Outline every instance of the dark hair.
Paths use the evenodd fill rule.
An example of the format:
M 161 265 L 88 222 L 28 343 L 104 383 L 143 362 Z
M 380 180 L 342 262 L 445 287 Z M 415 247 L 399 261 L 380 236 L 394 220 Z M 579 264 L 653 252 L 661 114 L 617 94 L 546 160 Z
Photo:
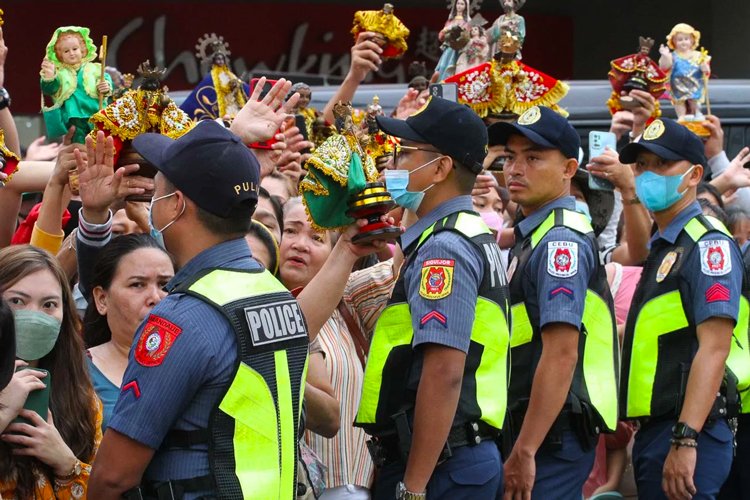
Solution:
M 80 324 L 67 277 L 54 256 L 43 250 L 29 245 L 17 245 L 0 249 L 0 293 L 22 279 L 36 272 L 47 270 L 54 275 L 62 290 L 62 302 L 63 318 L 59 336 L 51 352 L 39 360 L 38 366 L 49 371 L 53 381 L 50 399 L 50 409 L 55 418 L 55 425 L 65 443 L 79 460 L 87 462 L 93 457 L 96 432 L 96 398 L 85 363 L 83 345 L 79 332 Z M 28 457 L 15 457 L 8 446 L 2 442 L 0 446 L 0 481 L 6 481 L 13 477 L 17 477 L 16 498 L 33 498 L 36 481 L 34 469 L 38 469 L 51 481 L 55 478 L 52 469 L 36 459 Z
M 196 205 L 196 217 L 202 226 L 216 235 L 228 238 L 235 238 L 244 236 L 248 232 L 251 222 L 251 217 L 255 207 L 251 210 L 243 208 L 232 211 L 227 218 L 217 216 L 207 211 Z
M 14 316 L 12 310 L 5 300 L 0 297 L 0 391 L 2 391 L 8 384 L 14 372 L 15 356 L 16 352 Z
M 719 207 L 723 210 L 725 209 L 724 203 L 721 194 L 717 188 L 713 185 L 707 182 L 702 182 L 698 184 L 696 194 L 699 195 L 704 193 L 708 193 L 716 199 Z
M 451 156 L 456 172 L 456 177 L 458 186 L 462 193 L 470 194 L 473 189 L 478 174 L 472 171 L 463 164 Z
M 94 288 L 99 287 L 105 290 L 109 289 L 118 270 L 120 263 L 124 257 L 137 250 L 144 248 L 152 248 L 164 251 L 154 239 L 148 235 L 142 234 L 129 234 L 114 238 L 101 249 L 94 263 L 91 280 L 88 286 L 89 291 L 87 299 L 88 304 L 84 317 L 84 340 L 87 348 L 98 346 L 111 340 L 112 334 L 105 315 L 101 315 L 98 311 L 92 293 Z
M 268 269 L 272 274 L 277 275 L 278 271 L 279 261 L 280 256 L 279 251 L 279 246 L 271 232 L 265 225 L 258 221 L 252 220 L 247 234 L 256 237 L 266 248 L 270 256 L 271 260 L 269 264 Z
M 283 237 L 283 231 L 284 227 L 283 220 L 283 209 L 282 205 L 278 200 L 278 199 L 270 195 L 270 193 L 264 188 L 261 185 L 259 188 L 259 198 L 268 199 L 272 206 L 273 210 L 278 222 L 280 233 Z
M 733 233 L 731 225 L 731 219 L 728 215 L 727 211 L 705 199 L 701 198 L 698 201 L 704 214 L 713 216 L 719 220 L 723 224 L 731 230 L 729 231 Z

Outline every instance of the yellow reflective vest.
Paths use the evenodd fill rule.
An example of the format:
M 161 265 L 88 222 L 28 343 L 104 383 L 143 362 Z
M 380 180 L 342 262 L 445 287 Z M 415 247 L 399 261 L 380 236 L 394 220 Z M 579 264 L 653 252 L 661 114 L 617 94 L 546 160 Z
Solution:
M 567 404 L 576 415 L 583 404 L 594 408 L 595 418 L 591 431 L 597 433 L 604 430 L 614 431 L 617 423 L 617 408 L 619 353 L 619 346 L 615 323 L 613 302 L 603 267 L 596 258 L 597 265 L 589 281 L 585 299 L 579 343 L 578 360 Z M 509 283 L 511 298 L 512 323 L 511 348 L 511 377 L 509 389 L 509 410 L 524 415 L 530 398 L 535 370 L 541 356 L 542 347 L 539 311 L 526 307 L 522 281 L 529 261 L 533 253 L 548 232 L 556 227 L 566 227 L 584 236 L 591 242 L 594 255 L 598 256 L 598 247 L 591 224 L 584 215 L 574 211 L 560 208 L 553 210 L 524 240 L 516 242 L 512 258 L 518 263 Z M 521 428 L 514 421 L 515 432 Z
M 506 409 L 508 347 L 509 337 L 507 284 L 504 275 L 499 279 L 493 278 L 488 270 L 499 261 L 497 243 L 487 226 L 477 214 L 472 212 L 459 212 L 437 222 L 424 232 L 404 264 L 388 305 L 377 322 L 366 365 L 362 396 L 355 424 L 364 428 L 368 434 L 379 436 L 395 434 L 395 427 L 391 417 L 400 411 L 413 412 L 417 390 L 408 387 L 414 361 L 412 320 L 404 280 L 407 268 L 413 265 L 417 249 L 429 238 L 441 231 L 451 230 L 457 232 L 477 246 L 486 263 L 484 277 L 479 288 L 469 350 L 466 358 L 460 398 L 453 426 L 480 420 L 498 430 L 502 428 Z
M 698 215 L 689 221 L 673 245 L 661 245 L 650 253 L 645 266 L 629 312 L 623 346 L 622 381 L 620 403 L 623 418 L 662 417 L 677 418 L 681 410 L 689 372 L 698 344 L 692 308 L 685 301 L 689 294 L 686 283 L 680 277 L 681 265 L 695 249 L 699 240 L 708 232 L 717 231 L 732 236 L 721 222 L 712 217 Z M 738 319 L 733 333 L 734 337 L 727 362 L 727 375 L 729 384 L 735 384 L 740 392 L 743 413 L 750 412 L 750 358 L 748 340 L 749 307 L 747 281 L 745 276 Z
M 235 375 L 209 422 L 209 456 L 217 498 L 258 498 L 287 500 L 296 497 L 297 449 L 309 342 L 306 322 L 297 301 L 278 280 L 265 270 L 252 271 L 212 269 L 192 282 L 181 285 L 176 292 L 192 295 L 212 305 L 222 312 L 231 324 L 237 338 L 238 356 Z

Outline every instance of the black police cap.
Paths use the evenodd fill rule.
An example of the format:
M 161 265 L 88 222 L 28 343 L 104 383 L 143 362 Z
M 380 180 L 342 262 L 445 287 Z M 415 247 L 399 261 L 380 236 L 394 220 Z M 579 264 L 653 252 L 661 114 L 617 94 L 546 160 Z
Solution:
M 699 164 L 706 168 L 707 164 L 704 146 L 701 140 L 695 134 L 685 127 L 670 119 L 663 118 L 655 120 L 646 128 L 640 140 L 624 147 L 620 153 L 620 161 L 627 164 L 635 162 L 639 153 L 644 152 L 650 152 L 667 161 L 678 161 L 685 160 L 695 165 Z
M 237 136 L 214 121 L 204 121 L 176 140 L 160 134 L 151 133 L 140 135 L 133 140 L 133 148 L 159 170 L 176 188 L 182 192 L 199 207 L 219 217 L 227 218 L 238 212 L 246 211 L 251 214 L 257 203 L 260 174 L 260 166 L 256 158 Z
M 438 97 L 431 96 L 424 107 L 404 120 L 385 117 L 377 117 L 377 123 L 384 132 L 391 136 L 416 142 L 430 144 L 442 153 L 453 158 L 474 173 L 480 173 L 488 148 L 487 130 L 482 120 L 467 106 Z
M 536 145 L 546 149 L 557 149 L 567 158 L 578 158 L 580 145 L 580 137 L 570 123 L 560 114 L 547 107 L 541 106 L 534 106 L 525 111 L 514 123 L 499 122 L 490 126 L 488 131 L 490 144 L 506 145 L 510 136 L 515 135 L 522 135 Z

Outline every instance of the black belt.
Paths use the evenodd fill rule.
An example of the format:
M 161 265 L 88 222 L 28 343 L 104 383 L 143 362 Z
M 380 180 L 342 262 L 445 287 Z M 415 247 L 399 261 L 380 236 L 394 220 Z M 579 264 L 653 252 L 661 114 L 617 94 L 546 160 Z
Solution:
M 163 481 L 144 481 L 141 487 L 135 488 L 126 492 L 123 496 L 126 500 L 178 500 L 183 498 L 185 493 L 189 493 L 203 491 L 215 491 L 216 486 L 213 475 L 208 475 L 186 479 Z
M 445 459 L 450 456 L 451 450 L 465 446 L 475 446 L 484 441 L 497 439 L 500 431 L 484 422 L 480 421 L 454 426 L 450 431 L 442 455 Z M 390 434 L 382 436 L 374 436 L 366 444 L 376 466 L 380 466 L 406 460 L 401 451 L 397 434 Z

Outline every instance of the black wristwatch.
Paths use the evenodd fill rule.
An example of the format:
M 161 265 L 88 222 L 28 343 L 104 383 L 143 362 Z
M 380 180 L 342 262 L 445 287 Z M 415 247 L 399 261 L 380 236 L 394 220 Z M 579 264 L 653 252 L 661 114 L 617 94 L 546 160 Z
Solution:
M 672 437 L 675 439 L 690 439 L 697 440 L 699 433 L 688 425 L 683 422 L 677 422 L 672 429 Z
M 11 102 L 11 98 L 10 95 L 6 89 L 2 87 L 0 87 L 0 110 L 4 109 L 10 106 Z

